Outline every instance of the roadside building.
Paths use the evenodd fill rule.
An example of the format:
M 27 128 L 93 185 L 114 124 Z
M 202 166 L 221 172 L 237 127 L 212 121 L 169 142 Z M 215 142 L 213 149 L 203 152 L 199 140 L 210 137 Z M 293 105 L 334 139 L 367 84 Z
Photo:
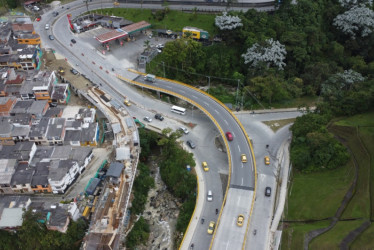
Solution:
M 13 159 L 18 160 L 19 163 L 25 163 L 30 164 L 33 158 L 37 148 L 34 142 L 19 142 L 21 143 L 17 143 L 14 145 L 6 146 L 2 146 L 2 150 L 0 150 L 0 159 Z
M 99 130 L 98 124 L 96 121 L 95 123 L 91 123 L 87 124 L 88 123 L 83 124 L 81 134 L 80 141 L 80 145 L 83 146 L 97 146 L 98 142 Z
M 37 162 L 35 167 L 34 169 L 35 171 L 31 181 L 31 187 L 34 193 L 51 193 L 52 189 L 48 181 L 49 169 L 49 162 Z
M 63 145 L 64 138 L 65 134 L 65 118 L 53 118 L 49 119 L 49 122 L 47 130 L 47 139 L 49 143 L 50 146 L 55 145 Z
M 12 137 L 13 126 L 10 121 L 10 118 L 6 117 L 0 117 L 0 145 L 13 145 L 15 144 Z
M 30 168 L 28 164 L 22 163 L 21 163 L 16 166 L 15 171 L 15 172 L 12 177 L 11 184 L 12 189 L 14 193 L 33 193 L 33 191 L 31 187 L 31 183 L 32 177 L 34 173 L 34 169 Z
M 15 159 L 1 159 L 0 157 L 0 194 L 12 194 L 13 192 L 12 188 L 11 187 L 11 180 L 13 175 L 15 171 L 16 163 L 17 165 L 17 160 Z
M 61 232 L 62 233 L 66 233 L 70 220 L 69 215 L 67 209 L 61 208 L 63 207 L 59 206 L 63 204 L 58 204 L 50 207 L 52 208 L 48 211 L 46 225 L 47 229 Z
M 71 92 L 70 94 L 69 84 L 55 84 L 53 90 L 51 98 L 52 103 L 65 104 L 65 105 L 69 103 Z
M 64 193 L 69 185 L 71 184 L 78 175 L 79 169 L 78 163 L 76 161 L 70 160 L 52 160 L 48 177 L 48 180 L 52 188 L 53 193 Z
M 50 118 L 44 117 L 39 120 L 40 121 L 35 121 L 31 127 L 29 135 L 30 141 L 32 141 L 36 143 L 38 145 L 49 145 L 47 138 L 47 131 Z
M 83 121 L 83 123 L 92 123 L 96 121 L 96 110 L 93 108 L 83 108 L 79 109 L 78 113 L 75 117 L 75 119 L 79 121 Z
M 0 97 L 0 116 L 9 116 L 10 114 L 10 112 L 15 104 L 16 104 L 16 98 L 12 97 Z

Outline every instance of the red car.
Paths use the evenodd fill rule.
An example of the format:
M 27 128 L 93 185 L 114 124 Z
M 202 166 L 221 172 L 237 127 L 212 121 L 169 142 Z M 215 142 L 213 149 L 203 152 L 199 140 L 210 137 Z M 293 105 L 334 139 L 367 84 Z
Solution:
M 233 134 L 232 136 L 231 132 L 226 132 L 226 136 L 228 141 L 232 141 L 233 139 Z
M 41 17 L 37 17 L 36 20 L 38 23 L 41 19 Z

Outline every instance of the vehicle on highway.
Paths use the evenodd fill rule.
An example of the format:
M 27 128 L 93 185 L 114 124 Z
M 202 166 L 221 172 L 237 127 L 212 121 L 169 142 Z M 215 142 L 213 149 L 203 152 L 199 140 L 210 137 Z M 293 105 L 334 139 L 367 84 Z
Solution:
M 73 68 L 70 70 L 72 74 L 76 75 L 80 73 L 79 72 Z
M 127 98 L 126 100 L 125 98 L 124 103 L 126 106 L 131 106 L 131 104 L 129 100 Z
M 156 115 L 155 113 L 155 119 L 157 119 L 161 121 L 165 120 L 164 119 L 164 118 L 161 114 L 157 113 Z
M 175 105 L 171 107 L 171 112 L 177 113 L 181 115 L 185 115 L 186 111 L 186 109 L 181 107 L 175 106 Z
M 55 11 L 51 13 L 53 14 L 52 15 L 55 17 L 60 13 L 56 11 Z
M 48 30 L 50 26 L 48 25 L 50 24 L 45 24 L 45 29 Z
M 245 154 L 241 154 L 241 160 L 244 164 L 245 163 L 247 162 L 247 158 Z
M 196 148 L 196 145 L 193 141 L 189 140 L 186 142 L 188 146 L 192 149 Z
M 214 221 L 210 221 L 207 232 L 209 234 L 213 234 L 215 227 L 215 222 Z
M 240 227 L 242 227 L 244 222 L 244 215 L 240 214 L 237 219 L 237 225 Z
M 178 130 L 182 131 L 184 134 L 188 134 L 189 132 L 187 128 L 183 127 L 179 127 Z
M 213 199 L 213 195 L 211 190 L 208 190 L 207 197 L 207 201 L 212 201 Z
M 266 165 L 269 165 L 270 164 L 270 160 L 269 156 L 265 156 L 264 160 Z
M 232 141 L 233 140 L 233 136 L 231 132 L 226 132 L 226 136 L 228 141 Z
M 40 16 L 36 18 L 36 20 L 37 22 L 41 21 L 41 16 Z
M 52 40 L 54 40 L 54 36 L 53 35 L 49 35 L 49 39 Z
M 265 196 L 270 197 L 271 195 L 271 188 L 270 187 L 266 187 L 265 190 Z
M 143 120 L 148 122 L 152 122 L 152 118 L 151 118 L 147 116 L 143 118 Z
M 75 39 L 71 39 L 71 41 L 74 45 L 76 42 L 76 40 Z
M 202 162 L 202 168 L 203 168 L 205 172 L 209 171 L 209 168 L 207 162 L 203 161 L 205 162 Z
M 152 74 L 148 74 L 144 76 L 144 81 L 155 82 L 156 78 L 155 75 Z

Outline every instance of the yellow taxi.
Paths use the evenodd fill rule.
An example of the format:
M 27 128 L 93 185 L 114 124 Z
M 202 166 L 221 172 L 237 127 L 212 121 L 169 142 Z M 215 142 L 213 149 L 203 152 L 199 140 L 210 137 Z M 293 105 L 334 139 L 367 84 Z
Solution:
M 237 219 L 237 225 L 240 227 L 242 227 L 244 222 L 244 215 L 240 214 Z
M 265 156 L 264 161 L 265 159 L 265 164 L 268 165 L 270 164 L 270 160 L 269 156 Z
M 244 164 L 245 163 L 247 162 L 247 158 L 245 154 L 242 154 L 241 156 L 241 160 Z
M 209 234 L 213 234 L 215 227 L 215 222 L 214 221 L 210 221 L 207 232 Z
M 205 162 L 202 162 L 202 166 L 205 172 L 209 171 L 209 168 L 207 162 L 203 161 Z
M 125 101 L 124 99 L 124 104 L 127 106 L 131 106 L 131 105 L 130 101 L 126 99 Z

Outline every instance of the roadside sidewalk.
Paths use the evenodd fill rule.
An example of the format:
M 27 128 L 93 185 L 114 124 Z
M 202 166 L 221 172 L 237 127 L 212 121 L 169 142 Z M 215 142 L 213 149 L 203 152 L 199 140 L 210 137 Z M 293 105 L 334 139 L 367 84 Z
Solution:
M 258 114 L 273 113 L 290 112 L 306 112 L 307 109 L 305 108 L 284 108 L 282 109 L 268 109 L 258 110 L 234 111 L 232 112 L 236 115 L 251 114 Z M 316 107 L 311 107 L 309 108 L 311 111 L 315 110 Z

